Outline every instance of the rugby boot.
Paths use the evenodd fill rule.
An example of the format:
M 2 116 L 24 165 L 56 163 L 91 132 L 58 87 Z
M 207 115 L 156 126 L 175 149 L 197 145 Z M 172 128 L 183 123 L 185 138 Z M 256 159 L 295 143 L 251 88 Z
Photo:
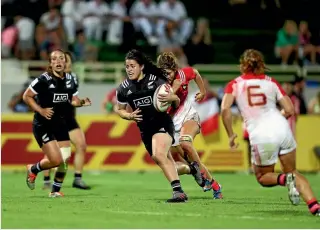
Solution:
M 210 181 L 207 179 L 205 179 L 205 184 L 203 188 L 203 191 L 206 192 L 211 190 L 212 189 L 212 185 Z
M 74 179 L 72 186 L 74 188 L 76 188 L 84 190 L 89 190 L 92 188 L 86 184 L 82 179 Z
M 200 187 L 203 187 L 205 182 L 202 174 L 201 173 L 200 168 L 198 163 L 194 161 L 190 165 L 193 170 L 191 170 L 193 176 L 195 180 Z
M 212 188 L 213 192 L 213 199 L 223 199 L 222 193 L 221 189 L 222 191 L 222 187 L 219 183 L 218 186 L 219 184 L 219 189 L 213 189 L 212 187 L 212 183 L 207 179 L 205 179 L 205 186 L 203 187 L 203 191 L 206 192 L 211 190 Z
M 27 175 L 26 180 L 27 186 L 30 188 L 28 189 L 34 190 L 35 188 L 35 182 L 37 175 L 31 172 L 31 169 L 32 165 L 30 164 L 26 166 L 27 168 Z
M 295 175 L 293 173 L 290 173 L 286 174 L 286 185 L 288 189 L 288 195 L 289 199 L 293 205 L 298 205 L 300 202 L 300 195 L 296 187 L 296 182 Z
M 64 194 L 61 192 L 50 192 L 49 195 L 50 198 L 63 197 L 64 197 Z
M 187 195 L 183 192 L 179 191 L 173 191 L 173 196 L 172 198 L 167 200 L 168 203 L 179 203 L 186 202 L 188 199 Z

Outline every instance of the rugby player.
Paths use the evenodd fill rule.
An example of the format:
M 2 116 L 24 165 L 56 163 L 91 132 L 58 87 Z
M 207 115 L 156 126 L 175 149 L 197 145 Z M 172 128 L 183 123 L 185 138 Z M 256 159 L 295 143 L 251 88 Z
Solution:
M 117 109 L 114 111 L 122 118 L 128 120 L 132 120 L 136 122 L 141 134 L 142 140 L 147 150 L 153 159 L 162 170 L 165 176 L 170 183 L 173 191 L 173 197 L 166 202 L 185 202 L 188 198 L 181 186 L 180 180 L 176 169 L 174 161 L 169 151 L 171 146 L 174 141 L 174 127 L 170 115 L 165 112 L 158 112 L 153 105 L 153 97 L 156 90 L 160 85 L 167 83 L 165 72 L 152 63 L 153 62 L 141 52 L 137 50 L 132 50 L 127 53 L 125 60 L 125 66 L 127 77 L 117 88 Z M 162 102 L 169 102 L 176 106 L 180 103 L 178 96 L 169 91 L 167 95 L 163 94 L 158 95 Z M 127 105 L 131 106 L 133 112 L 129 113 L 126 109 Z M 195 170 L 198 177 L 201 178 L 200 170 Z
M 69 112 L 66 118 L 66 123 L 69 133 L 70 141 L 76 147 L 74 162 L 75 171 L 74 178 L 72 186 L 75 188 L 87 190 L 91 188 L 82 180 L 82 173 L 84 165 L 86 150 L 86 145 L 85 136 L 78 123 L 76 119 L 76 112 L 75 107 L 70 104 L 67 108 L 66 113 Z M 66 56 L 66 65 L 65 72 L 71 75 L 75 84 L 76 89 L 78 90 L 79 84 L 76 74 L 72 72 L 72 56 L 70 52 L 65 52 Z M 44 177 L 44 189 L 51 187 L 50 170 L 43 171 Z
M 196 150 L 193 145 L 193 141 L 196 135 L 200 133 L 200 119 L 196 110 L 192 107 L 191 102 L 187 100 L 188 94 L 188 86 L 190 81 L 194 80 L 199 88 L 200 92 L 196 94 L 195 99 L 197 101 L 201 101 L 205 96 L 206 90 L 199 72 L 191 67 L 187 67 L 179 69 L 176 57 L 170 52 L 164 52 L 158 56 L 157 61 L 158 67 L 164 69 L 167 74 L 169 83 L 172 84 L 174 93 L 176 93 L 180 99 L 180 104 L 178 108 L 170 108 L 169 113 L 173 118 L 173 122 L 175 127 L 175 141 L 171 150 L 174 152 L 185 153 L 185 158 L 188 163 L 188 158 L 198 163 L 206 179 L 204 179 L 202 184 L 198 184 L 206 191 L 213 189 L 213 199 L 222 199 L 221 185 L 215 180 L 213 178 L 206 166 L 202 163 Z
M 254 170 L 257 181 L 264 187 L 281 186 L 287 186 L 289 199 L 294 206 L 300 203 L 300 195 L 306 203 L 310 212 L 314 215 L 320 216 L 320 206 L 313 192 L 307 179 L 296 170 L 296 142 L 286 118 L 294 115 L 294 107 L 290 99 L 277 81 L 265 74 L 266 67 L 261 53 L 253 49 L 249 49 L 244 52 L 240 59 L 240 70 L 242 75 L 228 83 L 225 89 L 225 94 L 223 98 L 221 111 L 223 121 L 229 140 L 229 145 L 231 149 L 235 149 L 238 145 L 235 140 L 237 136 L 234 132 L 232 126 L 232 119 L 230 107 L 236 101 L 238 107 L 245 122 L 252 148 L 251 156 Z M 274 173 L 274 167 L 279 157 L 282 167 L 283 173 Z M 276 106 L 277 101 L 281 106 L 283 110 L 279 111 Z
M 32 190 L 35 188 L 35 181 L 38 173 L 42 171 L 57 167 L 52 188 L 49 197 L 59 197 L 64 196 L 60 191 L 67 169 L 67 161 L 71 154 L 70 141 L 65 117 L 69 114 L 68 107 L 71 102 L 74 107 L 90 106 L 92 102 L 87 98 L 81 101 L 77 95 L 78 92 L 72 77 L 70 74 L 64 72 L 66 67 L 66 54 L 61 50 L 54 50 L 49 56 L 49 63 L 47 71 L 33 81 L 23 95 L 23 99 L 35 112 L 33 123 L 33 133 L 40 147 L 46 156 L 37 163 L 32 165 L 27 165 L 27 175 L 26 182 L 28 187 Z

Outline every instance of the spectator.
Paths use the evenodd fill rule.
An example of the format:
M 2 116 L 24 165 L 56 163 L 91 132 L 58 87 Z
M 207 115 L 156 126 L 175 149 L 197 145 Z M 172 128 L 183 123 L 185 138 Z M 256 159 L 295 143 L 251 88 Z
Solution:
M 74 45 L 74 51 L 75 57 L 77 61 L 88 61 L 92 62 L 97 61 L 98 57 L 98 48 L 90 43 L 91 42 L 88 42 L 83 32 L 79 32 L 77 38 L 77 39 Z
M 63 49 L 61 41 L 58 35 L 55 31 L 50 31 L 45 40 L 43 40 L 39 47 L 40 51 L 40 57 L 42 60 L 46 60 L 50 57 L 48 56 L 53 50 L 62 49 Z
M 193 35 L 190 43 L 188 44 L 187 49 L 189 63 L 190 65 L 199 64 L 207 64 L 211 63 L 213 54 L 211 36 L 209 24 L 208 20 L 205 18 L 201 18 L 197 20 L 197 26 L 194 35 Z
M 130 15 L 133 19 L 133 24 L 134 26 L 136 31 L 141 31 L 151 46 L 156 45 L 158 44 L 158 40 L 155 34 L 157 19 L 157 7 L 156 3 L 152 0 L 137 0 L 132 6 L 130 11 Z
M 61 17 L 58 10 L 55 8 L 51 8 L 50 10 L 42 15 L 40 19 L 40 22 L 44 27 L 47 31 L 53 31 L 61 29 Z
M 18 35 L 18 29 L 14 26 L 10 26 L 3 30 L 1 34 L 1 57 L 4 58 L 10 58 L 12 54 L 12 49 L 15 47 Z
M 86 38 L 86 39 L 91 40 L 101 41 L 102 37 L 103 29 L 103 25 L 106 23 L 107 17 L 110 12 L 109 6 L 102 0 L 91 0 L 86 4 L 87 10 L 86 15 L 84 19 L 83 20 L 83 25 Z
M 157 28 L 157 32 L 159 36 L 163 36 L 163 35 L 166 31 L 166 27 L 167 23 L 169 20 L 173 22 L 174 23 L 174 27 L 177 31 L 179 40 L 179 43 L 184 46 L 191 35 L 193 30 L 193 20 L 187 17 L 187 13 L 184 5 L 181 1 L 177 0 L 164 0 L 159 4 L 159 8 L 160 16 L 161 20 L 159 20 Z
M 127 15 L 127 5 L 126 7 L 127 0 L 117 0 L 112 3 L 111 8 L 111 18 L 107 40 L 108 43 L 112 45 L 120 45 L 123 41 L 123 31 L 125 21 L 127 23 L 131 22 L 131 18 Z
M 298 37 L 298 33 L 297 26 L 295 22 L 291 20 L 287 20 L 285 23 L 283 28 L 279 30 L 277 34 L 277 38 L 275 46 L 275 53 L 276 57 L 280 57 L 282 63 L 281 63 L 284 68 L 286 68 L 290 56 L 294 53 L 295 55 L 295 62 L 299 61 L 298 60 L 298 46 L 299 42 Z
M 22 90 L 14 94 L 8 104 L 8 108 L 9 107 L 11 111 L 19 113 L 25 113 L 30 112 L 32 111 L 30 107 L 26 104 L 25 103 L 22 97 L 25 91 L 29 86 L 30 84 L 34 79 L 33 77 L 29 78 L 27 82 L 24 83 Z
M 305 81 L 304 77 L 298 76 L 296 74 L 294 82 L 293 95 L 295 95 L 299 102 L 299 109 L 300 113 L 298 114 L 307 114 L 306 101 L 305 103 L 304 95 Z
M 173 52 L 178 59 L 180 67 L 184 67 L 188 65 L 188 61 L 186 55 L 185 56 L 182 46 L 181 48 L 179 33 L 178 35 L 177 29 L 176 31 L 174 27 L 176 24 L 172 21 L 168 21 L 165 29 L 165 33 L 162 33 L 159 39 L 158 53 L 167 52 Z
M 86 3 L 81 0 L 66 0 L 62 5 L 63 24 L 66 32 L 67 38 L 69 44 L 73 44 L 75 41 L 76 36 L 76 32 L 78 29 L 82 29 L 83 20 L 86 14 Z
M 308 23 L 305 21 L 301 21 L 299 25 L 299 57 L 302 58 L 307 57 L 305 56 L 310 55 L 310 59 L 312 64 L 316 64 L 316 48 L 312 45 L 310 41 L 311 39 L 311 34 L 308 27 Z
M 287 95 L 291 100 L 292 103 L 294 107 L 294 115 L 290 117 L 287 119 L 292 132 L 295 138 L 296 138 L 296 125 L 298 117 L 298 116 L 300 113 L 300 100 L 293 92 L 293 86 L 291 82 L 285 82 L 282 86 Z M 282 109 L 281 106 L 279 107 L 280 111 Z
M 33 58 L 34 56 L 34 42 L 35 24 L 32 20 L 26 17 L 23 17 L 19 15 L 14 17 L 15 25 L 18 30 L 18 42 L 17 46 L 16 53 L 22 60 L 29 60 Z
M 316 114 L 320 115 L 320 90 L 317 94 L 317 96 L 313 98 L 309 101 L 308 108 L 308 113 L 311 114 Z

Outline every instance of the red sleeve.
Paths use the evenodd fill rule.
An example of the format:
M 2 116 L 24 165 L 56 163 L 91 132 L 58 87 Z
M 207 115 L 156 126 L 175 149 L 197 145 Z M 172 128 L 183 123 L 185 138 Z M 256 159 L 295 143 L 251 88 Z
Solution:
M 196 74 L 197 75 L 192 67 L 184 67 L 186 68 L 182 68 L 181 70 L 184 74 L 186 79 L 187 82 L 188 80 L 188 82 L 196 78 Z
M 234 84 L 235 86 L 236 82 L 237 81 L 233 80 L 229 82 L 226 86 L 224 90 L 224 93 L 229 94 L 233 94 L 234 88 Z
M 271 80 L 274 84 L 276 91 L 277 98 L 278 100 L 282 98 L 284 96 L 286 96 L 286 93 L 282 87 L 279 83 L 278 81 L 277 81 L 273 78 L 271 78 Z

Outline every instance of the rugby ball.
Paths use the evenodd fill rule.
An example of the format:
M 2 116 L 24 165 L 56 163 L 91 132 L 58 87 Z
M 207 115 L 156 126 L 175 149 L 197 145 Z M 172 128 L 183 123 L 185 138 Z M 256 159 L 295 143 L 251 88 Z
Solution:
M 168 90 L 170 90 L 172 93 L 173 91 L 172 87 L 168 84 L 163 84 L 159 86 L 154 93 L 153 98 L 153 104 L 156 110 L 160 112 L 165 112 L 171 105 L 171 103 L 164 103 L 159 101 L 158 96 L 160 94 L 168 94 Z

